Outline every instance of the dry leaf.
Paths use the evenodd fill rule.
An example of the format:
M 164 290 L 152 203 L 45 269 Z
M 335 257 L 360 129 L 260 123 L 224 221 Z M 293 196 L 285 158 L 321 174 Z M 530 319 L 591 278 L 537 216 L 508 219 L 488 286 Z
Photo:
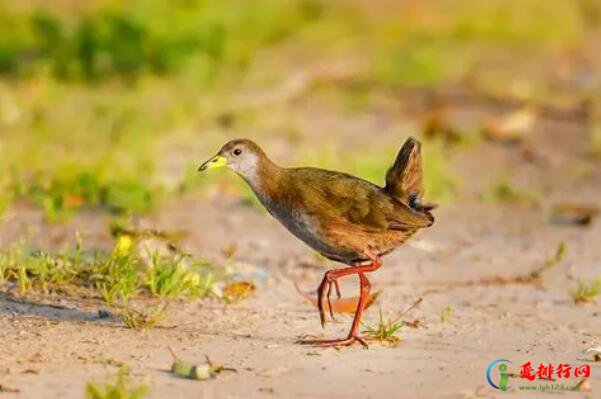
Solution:
M 252 282 L 242 281 L 228 283 L 223 289 L 222 292 L 222 296 L 224 300 L 228 303 L 236 303 L 241 301 L 246 298 L 250 295 L 256 290 L 256 286 Z
M 485 137 L 492 141 L 503 143 L 516 143 L 522 141 L 528 132 L 529 133 L 536 120 L 536 114 L 533 108 L 527 106 L 519 110 L 506 115 L 500 118 L 486 121 L 483 133 Z
M 224 258 L 228 259 L 234 256 L 238 249 L 237 244 L 235 243 L 231 243 L 222 247 L 220 251 Z
M 591 390 L 591 386 L 589 380 L 585 378 L 584 378 L 581 380 L 575 385 L 576 391 L 585 392 L 590 392 Z
M 84 203 L 84 198 L 80 195 L 72 195 L 70 196 L 66 196 L 64 199 L 64 205 L 65 207 L 70 209 L 77 208 L 83 205 Z
M 437 139 L 441 139 L 446 144 L 450 145 L 459 143 L 462 139 L 461 133 L 447 121 L 444 110 L 440 110 L 431 113 L 425 117 L 422 127 L 422 136 L 426 139 L 430 140 Z
M 587 349 L 584 353 L 586 354 L 590 354 L 592 355 L 594 360 L 597 361 L 601 361 L 601 346 L 596 346 L 598 347 L 592 347 Z
M 282 366 L 274 368 L 263 370 L 258 372 L 257 375 L 261 377 L 271 378 L 275 378 L 280 376 L 289 371 L 289 367 Z
M 551 214 L 551 219 L 552 223 L 561 224 L 589 225 L 599 213 L 599 208 L 592 204 L 581 204 L 566 202 L 556 204 L 552 209 Z
M 405 325 L 412 328 L 418 328 L 422 325 L 422 321 L 419 319 L 416 319 L 412 320 L 407 320 L 403 321 L 404 325 Z
M 19 393 L 20 391 L 19 389 L 8 387 L 4 385 L 0 384 L 0 392 L 11 393 Z
M 179 359 L 171 347 L 169 349 L 173 358 L 173 362 L 171 368 L 172 373 L 179 377 L 197 380 L 206 380 L 214 378 L 222 371 L 230 371 L 237 372 L 237 370 L 233 368 L 217 365 L 210 360 L 208 356 L 205 355 L 205 362 L 197 364 L 193 364 Z
M 357 308 L 359 300 L 359 297 L 342 298 L 338 299 L 339 298 L 332 297 L 330 301 L 332 305 L 332 311 L 335 313 L 345 313 L 354 314 Z M 301 295 L 316 307 L 318 306 L 318 302 L 315 294 L 311 294 L 305 293 L 301 291 L 295 282 L 295 287 L 298 293 Z M 382 293 L 382 291 L 377 291 L 372 294 L 371 293 L 369 297 L 366 304 L 365 309 L 368 309 L 378 298 Z M 329 308 L 326 300 L 324 311 L 329 312 Z

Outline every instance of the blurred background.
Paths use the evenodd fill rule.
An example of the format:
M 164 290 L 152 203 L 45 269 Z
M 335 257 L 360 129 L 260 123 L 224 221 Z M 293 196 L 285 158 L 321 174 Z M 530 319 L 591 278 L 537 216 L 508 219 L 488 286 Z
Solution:
M 85 383 L 127 364 L 136 376 L 150 375 L 155 380 L 150 398 L 197 396 L 201 385 L 166 373 L 173 360 L 166 347 L 192 360 L 204 353 L 241 372 L 204 387 L 207 397 L 273 397 L 333 397 L 388 397 L 392 391 L 403 397 L 487 397 L 485 371 L 493 359 L 511 359 L 515 367 L 527 361 L 581 364 L 587 347 L 599 353 L 599 308 L 590 305 L 601 296 L 598 208 L 601 197 L 601 0 L 579 0 L 0 0 L 0 340 L 0 390 L 28 397 L 81 398 Z M 410 134 L 423 142 L 426 201 L 437 203 L 436 223 L 385 259 L 385 266 L 370 276 L 377 305 L 365 315 L 364 326 L 376 342 L 368 351 L 352 348 L 342 363 L 338 351 L 317 351 L 294 344 L 296 338 L 344 336 L 348 327 L 343 321 L 320 330 L 312 292 L 327 269 L 342 266 L 321 258 L 292 237 L 265 212 L 241 179 L 225 169 L 198 174 L 197 168 L 231 138 L 253 138 L 277 164 L 288 166 L 315 166 L 347 172 L 381 184 L 402 143 Z M 347 310 L 354 311 L 357 292 L 354 279 L 346 279 L 342 287 Z M 418 298 L 425 300 L 409 314 L 404 309 Z
M 80 210 L 94 209 L 111 214 L 147 213 L 187 193 L 203 199 L 216 194 L 253 201 L 241 182 L 227 174 L 197 177 L 196 166 L 232 137 L 248 137 L 257 140 L 277 162 L 286 165 L 311 164 L 348 171 L 380 183 L 399 146 L 409 134 L 425 139 L 427 189 L 430 200 L 447 202 L 459 199 L 534 199 L 546 189 L 526 178 L 527 194 L 519 191 L 520 170 L 493 160 L 485 146 L 503 144 L 498 156 L 512 161 L 519 152 L 531 165 L 544 161 L 583 177 L 601 155 L 601 139 L 599 126 L 601 3 L 595 0 L 386 1 L 262 0 L 255 1 L 215 0 L 75 1 L 1 0 L 0 9 L 0 210 L 4 213 L 18 205 L 43 210 L 47 222 L 61 222 Z M 558 154 L 538 154 L 544 140 L 552 147 L 555 134 L 568 140 L 575 130 L 580 134 L 576 157 L 568 162 Z M 483 158 L 490 162 L 482 176 L 462 176 L 462 168 L 472 171 Z M 462 153 L 477 154 L 462 161 Z M 536 136 L 537 129 L 550 134 Z

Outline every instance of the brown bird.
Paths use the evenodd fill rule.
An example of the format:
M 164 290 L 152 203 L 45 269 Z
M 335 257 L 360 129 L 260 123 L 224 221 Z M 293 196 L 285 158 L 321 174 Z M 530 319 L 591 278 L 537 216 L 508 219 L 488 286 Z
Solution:
M 404 144 L 386 175 L 386 185 L 381 187 L 362 179 L 344 173 L 309 167 L 295 168 L 280 167 L 270 160 L 257 144 L 247 139 L 234 140 L 225 144 L 215 156 L 201 165 L 198 171 L 226 166 L 240 175 L 249 185 L 265 208 L 293 234 L 326 258 L 346 264 L 350 267 L 326 271 L 317 291 L 317 301 L 322 327 L 326 323 L 325 300 L 329 304 L 333 287 L 340 299 L 339 277 L 358 273 L 360 285 L 360 297 L 350 332 L 345 339 L 304 341 L 303 343 L 325 346 L 337 346 L 350 345 L 356 341 L 367 347 L 366 343 L 358 334 L 359 324 L 370 293 L 370 284 L 364 273 L 375 271 L 382 263 L 380 257 L 390 252 L 403 243 L 420 228 L 432 226 L 434 219 L 430 211 L 435 206 L 422 204 L 422 186 L 421 143 L 410 137 Z M 334 317 L 330 304 L 330 316 Z

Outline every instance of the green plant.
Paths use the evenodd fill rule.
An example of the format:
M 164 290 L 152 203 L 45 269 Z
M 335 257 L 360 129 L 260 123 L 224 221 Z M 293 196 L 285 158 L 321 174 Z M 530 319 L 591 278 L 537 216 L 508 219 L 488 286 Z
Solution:
M 186 262 L 190 257 L 182 255 L 163 256 L 155 252 L 149 256 L 150 260 L 149 267 L 145 283 L 151 293 L 155 296 L 163 298 L 172 298 L 178 296 L 200 297 L 208 295 L 212 291 L 213 275 L 205 272 L 203 276 L 193 269 L 206 268 L 206 263 L 202 262 Z
M 0 252 L 0 284 L 7 281 L 14 281 L 21 292 L 36 290 L 44 292 L 77 290 L 81 287 L 95 290 L 118 317 L 122 318 L 126 325 L 133 328 L 147 328 L 156 324 L 163 316 L 171 300 L 182 297 L 197 298 L 210 295 L 213 291 L 214 279 L 207 262 L 179 254 L 163 255 L 153 254 L 147 257 L 140 255 L 136 240 L 127 234 L 120 234 L 111 253 L 86 250 L 78 234 L 75 246 L 56 253 L 37 251 L 26 251 L 22 243 L 15 244 L 7 252 Z M 152 299 L 159 299 L 160 303 L 150 309 L 137 308 L 132 305 L 134 298 L 145 297 Z
M 373 325 L 367 325 L 363 324 L 366 329 L 364 331 L 366 339 L 371 340 L 393 344 L 397 343 L 401 340 L 398 335 L 399 330 L 403 327 L 404 323 L 397 318 L 385 320 L 383 314 L 381 307 L 379 310 L 379 320 L 377 324 Z
M 590 145 L 591 149 L 591 153 L 596 159 L 601 159 L 601 124 L 597 123 L 593 125 L 591 132 Z
M 457 184 L 457 180 L 451 173 L 451 162 L 444 149 L 443 143 L 439 140 L 432 140 L 423 143 L 423 161 L 424 185 L 425 197 L 427 201 L 444 202 L 448 202 L 452 200 L 454 196 L 454 189 Z
M 95 266 L 93 270 L 94 273 L 91 278 L 95 285 L 100 291 L 105 301 L 110 305 L 114 303 L 117 298 L 122 298 L 127 299 L 137 292 L 141 286 L 139 282 L 140 276 L 138 269 L 139 259 L 129 255 L 123 255 L 115 252 L 102 262 Z
M 483 201 L 491 203 L 499 203 L 524 204 L 535 205 L 539 203 L 539 194 L 533 191 L 522 190 L 517 188 L 506 178 L 500 178 L 483 196 Z
M 0 285 L 4 284 L 8 279 L 9 278 L 10 262 L 10 257 L 5 254 L 1 253 L 0 254 Z
M 129 372 L 126 367 L 122 366 L 118 371 L 116 376 L 111 378 L 110 381 L 104 383 L 88 382 L 86 386 L 86 397 L 89 399 L 141 399 L 147 396 L 149 392 L 149 386 L 147 383 L 143 382 L 135 384 L 129 379 Z
M 440 314 L 440 318 L 441 322 L 446 323 L 450 322 L 455 312 L 455 308 L 451 305 L 447 305 L 441 309 Z
M 576 290 L 570 292 L 571 296 L 575 303 L 580 303 L 591 302 L 595 301 L 597 296 L 601 295 L 601 278 L 597 278 L 588 283 L 581 279 L 578 280 L 578 284 Z
M 162 300 L 160 302 L 144 306 L 135 306 L 129 298 L 124 296 L 121 296 L 113 299 L 109 306 L 113 314 L 121 319 L 126 326 L 126 327 L 137 330 L 143 330 L 155 327 L 164 317 L 171 302 Z

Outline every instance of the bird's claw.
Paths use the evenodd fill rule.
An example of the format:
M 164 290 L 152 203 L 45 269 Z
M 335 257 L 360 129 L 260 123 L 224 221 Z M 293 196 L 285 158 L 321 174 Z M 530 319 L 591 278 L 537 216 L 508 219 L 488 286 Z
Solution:
M 337 297 L 339 300 L 341 297 L 341 293 L 339 284 L 337 279 L 333 278 L 326 273 L 319 287 L 317 292 L 318 300 L 318 308 L 320 315 L 320 319 L 322 328 L 325 328 L 326 321 L 325 312 L 325 301 L 327 298 L 327 304 L 331 319 L 335 321 L 334 311 L 332 306 L 331 299 L 332 285 L 335 288 Z
M 296 342 L 302 345 L 309 345 L 319 347 L 335 347 L 350 346 L 356 342 L 359 342 L 365 349 L 369 349 L 369 346 L 365 340 L 361 337 L 353 335 L 343 339 L 320 340 L 318 339 L 306 340 L 300 340 Z

